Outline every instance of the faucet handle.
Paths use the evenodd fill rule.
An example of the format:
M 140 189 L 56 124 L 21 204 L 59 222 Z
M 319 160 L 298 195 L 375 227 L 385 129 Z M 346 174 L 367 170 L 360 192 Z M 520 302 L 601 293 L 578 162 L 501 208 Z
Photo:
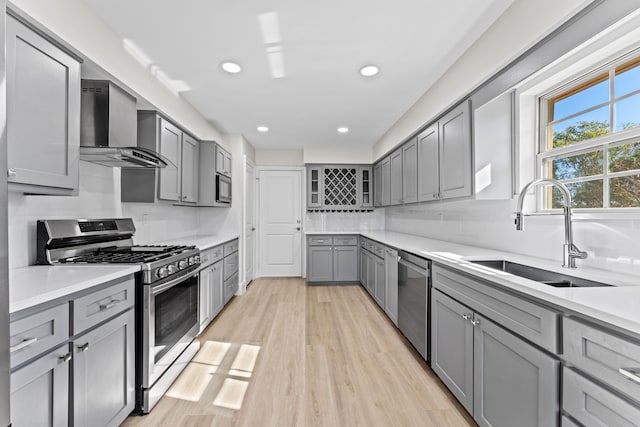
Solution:
M 523 214 L 520 212 L 516 212 L 516 216 L 515 220 L 516 230 L 521 231 L 523 230 Z

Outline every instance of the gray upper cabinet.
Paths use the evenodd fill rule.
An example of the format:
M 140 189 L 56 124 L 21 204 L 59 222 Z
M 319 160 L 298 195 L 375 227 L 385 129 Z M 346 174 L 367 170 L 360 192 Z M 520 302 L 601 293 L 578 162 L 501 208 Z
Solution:
M 164 168 L 160 169 L 159 182 L 159 198 L 164 200 L 173 201 L 180 201 L 180 179 L 181 153 L 182 131 L 178 128 L 163 118 L 159 118 L 160 136 L 158 143 L 159 153 L 168 159 L 170 163 Z
M 437 200 L 439 197 L 439 148 L 438 125 L 434 124 L 427 128 L 417 137 L 418 177 L 418 198 L 419 202 Z
M 163 117 L 154 111 L 138 111 L 138 146 L 158 152 L 168 160 L 168 165 L 164 168 L 159 169 L 133 168 L 122 168 L 121 175 L 121 202 L 144 202 L 148 203 L 161 202 L 192 205 L 197 203 L 199 195 L 200 162 L 199 157 L 199 142 Z
M 199 143 L 188 135 L 183 133 L 181 160 L 181 201 L 184 203 L 197 203 L 198 199 L 199 169 L 199 164 L 198 153 Z
M 10 187 L 29 193 L 42 194 L 71 194 L 78 188 L 80 123 L 80 63 L 73 57 L 11 16 L 7 16 L 6 34 L 7 104 L 8 180 Z
M 232 170 L 232 158 L 231 154 L 218 145 L 216 147 L 216 153 L 215 168 L 217 173 L 231 178 Z
M 369 207 L 373 207 L 374 197 L 373 189 L 374 187 L 373 168 L 370 166 L 359 166 L 359 186 L 360 206 L 364 208 Z
M 307 208 L 320 208 L 322 205 L 322 180 L 321 176 L 322 172 L 321 167 L 317 166 L 312 167 L 307 167 L 307 199 Z
M 390 154 L 390 205 L 395 205 L 403 203 L 402 197 L 403 193 L 403 158 L 402 147 Z
M 472 195 L 471 159 L 472 155 L 471 134 L 470 101 L 465 101 L 440 119 L 438 123 L 440 144 L 439 149 L 440 198 L 445 199 L 463 197 Z
M 374 175 L 375 207 L 389 206 L 390 202 L 390 158 L 388 155 L 377 163 L 374 168 Z
M 418 162 L 417 137 L 402 145 L 402 203 L 413 203 L 418 201 L 418 190 L 417 186 L 418 182 Z
M 307 209 L 338 210 L 359 210 L 373 207 L 374 184 L 373 179 L 373 168 L 369 165 L 307 165 Z
M 199 178 L 197 184 L 197 206 L 210 207 L 230 207 L 231 203 L 221 202 L 217 202 L 216 192 L 218 191 L 217 184 L 216 160 L 217 156 L 220 151 L 219 146 L 215 141 L 197 141 L 198 149 L 196 159 L 198 163 L 198 170 Z M 183 193 L 187 192 L 185 191 L 183 183 Z M 230 182 L 227 188 L 230 189 Z M 228 163 L 231 161 L 229 156 Z

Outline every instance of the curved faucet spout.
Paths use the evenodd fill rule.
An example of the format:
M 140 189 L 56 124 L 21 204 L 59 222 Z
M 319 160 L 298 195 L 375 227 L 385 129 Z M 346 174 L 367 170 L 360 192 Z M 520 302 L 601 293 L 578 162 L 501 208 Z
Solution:
M 564 184 L 554 179 L 544 178 L 531 181 L 525 185 L 519 195 L 517 206 L 515 225 L 517 230 L 523 230 L 523 205 L 526 195 L 531 188 L 540 185 L 552 185 L 559 189 L 563 197 L 564 208 L 563 213 L 565 220 L 565 243 L 563 246 L 563 267 L 570 268 L 576 268 L 575 258 L 586 259 L 587 253 L 579 250 L 573 242 L 573 238 L 571 212 L 571 208 L 572 200 L 570 192 Z

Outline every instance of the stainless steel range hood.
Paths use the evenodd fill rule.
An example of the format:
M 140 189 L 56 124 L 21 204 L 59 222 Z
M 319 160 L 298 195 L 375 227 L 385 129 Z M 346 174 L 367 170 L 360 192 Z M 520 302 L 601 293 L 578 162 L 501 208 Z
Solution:
M 81 109 L 81 136 L 80 159 L 105 166 L 112 167 L 135 168 L 165 168 L 170 162 L 166 158 L 151 150 L 137 147 L 137 122 L 136 99 L 132 96 L 111 82 L 104 80 L 82 80 Z

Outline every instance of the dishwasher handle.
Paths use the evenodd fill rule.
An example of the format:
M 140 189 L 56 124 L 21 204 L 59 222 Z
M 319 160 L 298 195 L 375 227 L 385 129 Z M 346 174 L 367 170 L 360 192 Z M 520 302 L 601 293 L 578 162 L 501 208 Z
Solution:
M 422 267 L 412 263 L 400 257 L 398 263 L 417 272 L 423 274 L 421 275 L 427 276 L 428 270 L 428 266 L 426 269 Z

